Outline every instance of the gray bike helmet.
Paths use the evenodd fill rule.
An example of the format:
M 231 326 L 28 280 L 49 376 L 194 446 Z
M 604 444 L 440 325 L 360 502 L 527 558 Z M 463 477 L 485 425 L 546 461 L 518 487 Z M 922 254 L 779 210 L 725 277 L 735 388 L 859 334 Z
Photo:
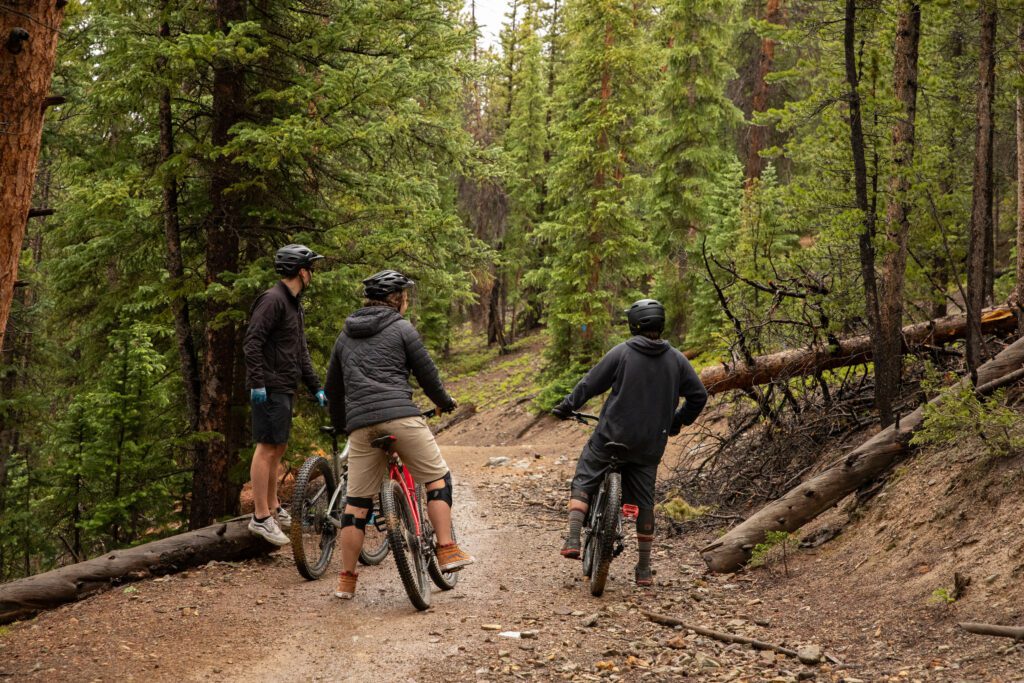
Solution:
M 630 332 L 635 335 L 647 332 L 662 332 L 665 324 L 665 307 L 655 299 L 642 299 L 633 303 L 626 311 Z
M 384 270 L 373 275 L 363 281 L 364 287 L 364 294 L 367 299 L 384 302 L 389 294 L 400 292 L 413 286 L 415 282 L 397 271 L 391 270 Z
M 275 271 L 284 277 L 293 277 L 299 273 L 300 269 L 312 270 L 313 262 L 325 257 L 300 244 L 290 244 L 281 248 L 276 252 L 274 262 Z

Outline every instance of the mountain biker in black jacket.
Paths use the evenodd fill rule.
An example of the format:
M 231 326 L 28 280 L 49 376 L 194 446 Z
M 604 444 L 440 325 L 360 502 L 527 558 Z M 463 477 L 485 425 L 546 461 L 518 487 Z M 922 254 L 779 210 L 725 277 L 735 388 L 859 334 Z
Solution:
M 341 523 L 342 570 L 335 596 L 341 599 L 354 598 L 357 576 L 355 569 L 376 492 L 387 475 L 387 454 L 371 445 L 374 439 L 390 434 L 396 437 L 394 445 L 415 482 L 426 487 L 427 513 L 437 536 L 436 556 L 443 571 L 456 571 L 476 560 L 459 548 L 451 533 L 452 477 L 430 430 L 413 400 L 409 377 L 411 371 L 439 413 L 452 411 L 457 405 L 444 388 L 437 370 L 415 328 L 404 316 L 409 304 L 408 290 L 415 282 L 395 270 L 384 270 L 364 280 L 365 305 L 348 317 L 334 347 L 328 367 L 326 386 L 333 427 L 349 435 L 349 471 L 346 503 Z
M 300 298 L 312 280 L 313 264 L 324 257 L 301 244 L 289 244 L 275 252 L 274 266 L 281 280 L 254 300 L 243 345 L 252 412 L 252 437 L 256 445 L 250 469 L 254 501 L 254 514 L 248 528 L 252 532 L 277 545 L 285 545 L 290 541 L 280 528 L 290 526 L 291 516 L 280 506 L 277 494 L 278 467 L 289 440 L 293 408 L 293 394 L 301 381 L 323 407 L 326 398 L 309 356 L 304 329 L 304 318 Z
M 665 308 L 654 299 L 643 299 L 633 303 L 627 313 L 632 338 L 612 348 L 551 412 L 561 419 L 567 419 L 590 399 L 611 389 L 612 393 L 602 408 L 598 425 L 582 451 L 571 486 L 568 535 L 561 553 L 565 558 L 580 558 L 580 533 L 590 498 L 599 488 L 610 460 L 605 446 L 613 442 L 627 447 L 622 468 L 623 503 L 638 506 L 637 530 L 639 561 L 635 569 L 636 585 L 649 586 L 654 582 L 650 559 L 654 535 L 654 490 L 658 468 L 669 436 L 678 434 L 682 426 L 692 424 L 706 405 L 707 393 L 698 376 L 684 355 L 661 338 L 665 320 Z M 686 402 L 676 411 L 679 397 Z

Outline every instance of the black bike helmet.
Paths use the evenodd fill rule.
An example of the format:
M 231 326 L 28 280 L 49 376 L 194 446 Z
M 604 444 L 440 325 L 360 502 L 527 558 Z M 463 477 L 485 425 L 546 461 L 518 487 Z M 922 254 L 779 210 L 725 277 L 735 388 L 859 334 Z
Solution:
M 312 271 L 313 261 L 325 258 L 302 244 L 290 244 L 281 248 L 276 252 L 274 262 L 275 271 L 285 277 L 293 277 L 299 273 L 300 269 L 305 268 Z
M 665 324 L 665 307 L 655 299 L 642 299 L 633 303 L 626 311 L 630 332 L 635 335 L 647 332 L 662 332 Z
M 384 270 L 373 275 L 363 281 L 364 287 L 364 294 L 367 299 L 384 302 L 389 294 L 400 292 L 414 285 L 414 281 L 397 271 L 391 270 Z

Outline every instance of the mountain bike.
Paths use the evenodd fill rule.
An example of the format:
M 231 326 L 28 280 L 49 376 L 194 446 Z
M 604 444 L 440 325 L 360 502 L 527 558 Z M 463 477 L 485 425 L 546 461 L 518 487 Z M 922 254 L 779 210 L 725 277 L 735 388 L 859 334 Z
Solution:
M 324 457 L 318 456 L 307 459 L 300 469 L 296 478 L 291 508 L 292 522 L 290 536 L 294 559 L 299 573 L 308 580 L 318 579 L 324 574 L 332 558 L 341 522 L 347 488 L 349 444 L 339 451 L 338 435 L 333 426 L 321 426 L 320 431 L 332 438 L 332 447 L 330 464 Z M 376 565 L 383 561 L 390 550 L 382 516 L 372 515 L 366 527 L 366 538 L 358 560 L 365 565 Z
M 441 590 L 452 590 L 458 581 L 458 572 L 446 572 L 442 570 L 436 556 L 436 534 L 424 509 L 425 491 L 422 485 L 414 483 L 410 473 L 404 466 L 395 448 L 396 436 L 386 435 L 372 441 L 371 445 L 384 451 L 388 458 L 388 479 L 384 482 L 380 491 L 380 507 L 384 520 L 389 546 L 392 551 L 403 586 L 412 604 L 420 611 L 430 608 L 431 599 L 430 580 Z M 423 413 L 423 417 L 433 417 L 434 410 Z M 454 540 L 454 524 L 451 532 Z
M 636 520 L 639 510 L 635 505 L 621 504 L 622 491 L 621 468 L 629 448 L 623 444 L 610 442 L 605 444 L 604 451 L 610 461 L 598 491 L 589 505 L 582 529 L 582 562 L 584 575 L 589 577 L 591 594 L 598 597 L 604 593 L 612 559 L 622 553 L 624 549 L 623 518 Z M 574 412 L 571 417 L 581 424 L 599 421 L 597 416 Z

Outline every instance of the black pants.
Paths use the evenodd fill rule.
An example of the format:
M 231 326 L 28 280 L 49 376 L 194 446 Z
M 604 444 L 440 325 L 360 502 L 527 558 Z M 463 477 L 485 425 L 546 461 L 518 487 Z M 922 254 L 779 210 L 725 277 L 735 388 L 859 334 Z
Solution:
M 625 462 L 620 465 L 623 488 L 623 503 L 635 505 L 641 509 L 653 509 L 655 488 L 658 464 L 642 464 Z M 598 490 L 611 461 L 595 452 L 588 441 L 584 447 L 578 461 L 571 487 L 573 491 L 583 491 L 592 499 Z

